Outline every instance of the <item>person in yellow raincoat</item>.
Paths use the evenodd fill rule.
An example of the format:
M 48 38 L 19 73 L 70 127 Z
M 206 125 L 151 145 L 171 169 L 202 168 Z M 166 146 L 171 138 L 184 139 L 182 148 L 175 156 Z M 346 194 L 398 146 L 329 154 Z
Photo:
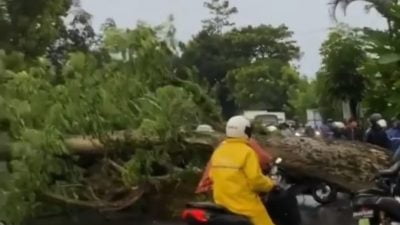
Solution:
M 226 139 L 214 152 L 211 159 L 210 177 L 213 183 L 213 195 L 215 203 L 223 206 L 232 212 L 238 214 L 243 215 L 248 217 L 254 225 L 274 225 L 265 208 L 263 203 L 258 194 L 262 192 L 268 192 L 276 185 L 271 179 L 263 175 L 256 153 L 249 147 L 248 142 L 251 135 L 251 124 L 244 116 L 234 116 L 228 122 L 226 128 Z

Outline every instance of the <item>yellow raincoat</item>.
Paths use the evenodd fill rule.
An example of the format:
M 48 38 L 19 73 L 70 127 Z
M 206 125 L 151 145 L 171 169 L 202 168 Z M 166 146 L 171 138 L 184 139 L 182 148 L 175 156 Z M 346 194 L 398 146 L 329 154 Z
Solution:
M 246 139 L 227 139 L 215 150 L 212 156 L 211 161 L 210 177 L 213 183 L 213 196 L 216 203 L 225 207 L 234 213 L 249 217 L 254 225 L 274 225 L 268 214 L 258 194 L 260 192 L 267 192 L 271 190 L 275 184 L 271 179 L 263 175 L 260 166 L 256 153 L 249 147 Z

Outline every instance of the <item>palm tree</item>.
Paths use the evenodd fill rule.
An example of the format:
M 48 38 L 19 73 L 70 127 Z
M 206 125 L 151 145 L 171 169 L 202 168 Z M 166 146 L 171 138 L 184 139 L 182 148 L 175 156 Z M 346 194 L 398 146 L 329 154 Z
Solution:
M 397 4 L 399 0 L 361 0 L 367 3 L 368 5 L 365 9 L 375 8 L 382 16 L 387 17 L 389 13 L 388 9 L 391 5 L 392 4 Z M 336 9 L 340 6 L 341 6 L 344 11 L 345 11 L 350 4 L 354 2 L 360 0 L 331 0 L 330 5 L 331 3 L 332 9 L 332 15 L 335 16 Z
M 361 0 L 367 3 L 366 9 L 367 11 L 373 8 L 387 20 L 388 29 L 390 34 L 392 34 L 393 28 L 392 20 L 392 16 L 390 12 L 390 8 L 392 5 L 396 5 L 398 4 L 398 0 Z M 346 12 L 347 7 L 352 3 L 353 3 L 360 0 L 331 0 L 330 2 L 331 8 L 331 15 L 335 20 L 336 18 L 336 11 L 338 7 L 342 7 L 343 11 Z

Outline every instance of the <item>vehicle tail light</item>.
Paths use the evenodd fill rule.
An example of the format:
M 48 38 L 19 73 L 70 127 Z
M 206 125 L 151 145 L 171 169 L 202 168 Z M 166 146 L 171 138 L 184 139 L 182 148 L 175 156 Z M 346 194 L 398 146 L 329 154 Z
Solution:
M 186 220 L 187 219 L 192 218 L 199 222 L 205 223 L 208 222 L 208 216 L 206 212 L 206 211 L 199 209 L 187 209 L 183 211 L 182 215 L 182 219 Z

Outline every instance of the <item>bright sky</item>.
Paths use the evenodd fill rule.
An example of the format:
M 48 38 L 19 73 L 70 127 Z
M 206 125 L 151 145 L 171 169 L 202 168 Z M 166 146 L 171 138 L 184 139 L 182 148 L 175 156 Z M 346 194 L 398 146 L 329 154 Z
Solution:
M 287 25 L 291 30 L 295 32 L 294 38 L 299 44 L 303 53 L 303 57 L 298 63 L 303 74 L 313 78 L 320 65 L 319 48 L 322 42 L 326 39 L 329 27 L 335 26 L 335 23 L 329 15 L 329 11 L 328 0 L 231 0 L 230 3 L 237 7 L 240 12 L 231 19 L 239 26 L 266 24 L 279 25 L 283 23 Z M 93 15 L 93 26 L 98 29 L 103 22 L 108 18 L 113 18 L 119 27 L 134 27 L 139 20 L 154 25 L 160 24 L 166 21 L 169 15 L 174 15 L 177 32 L 177 38 L 183 41 L 187 41 L 202 28 L 201 20 L 208 18 L 208 11 L 203 6 L 203 0 L 81 0 L 83 8 Z M 385 28 L 385 21 L 375 12 L 366 13 L 363 3 L 356 2 L 348 8 L 346 17 L 343 15 L 342 11 L 338 10 L 338 21 L 347 23 L 353 26 L 367 26 L 377 28 Z

